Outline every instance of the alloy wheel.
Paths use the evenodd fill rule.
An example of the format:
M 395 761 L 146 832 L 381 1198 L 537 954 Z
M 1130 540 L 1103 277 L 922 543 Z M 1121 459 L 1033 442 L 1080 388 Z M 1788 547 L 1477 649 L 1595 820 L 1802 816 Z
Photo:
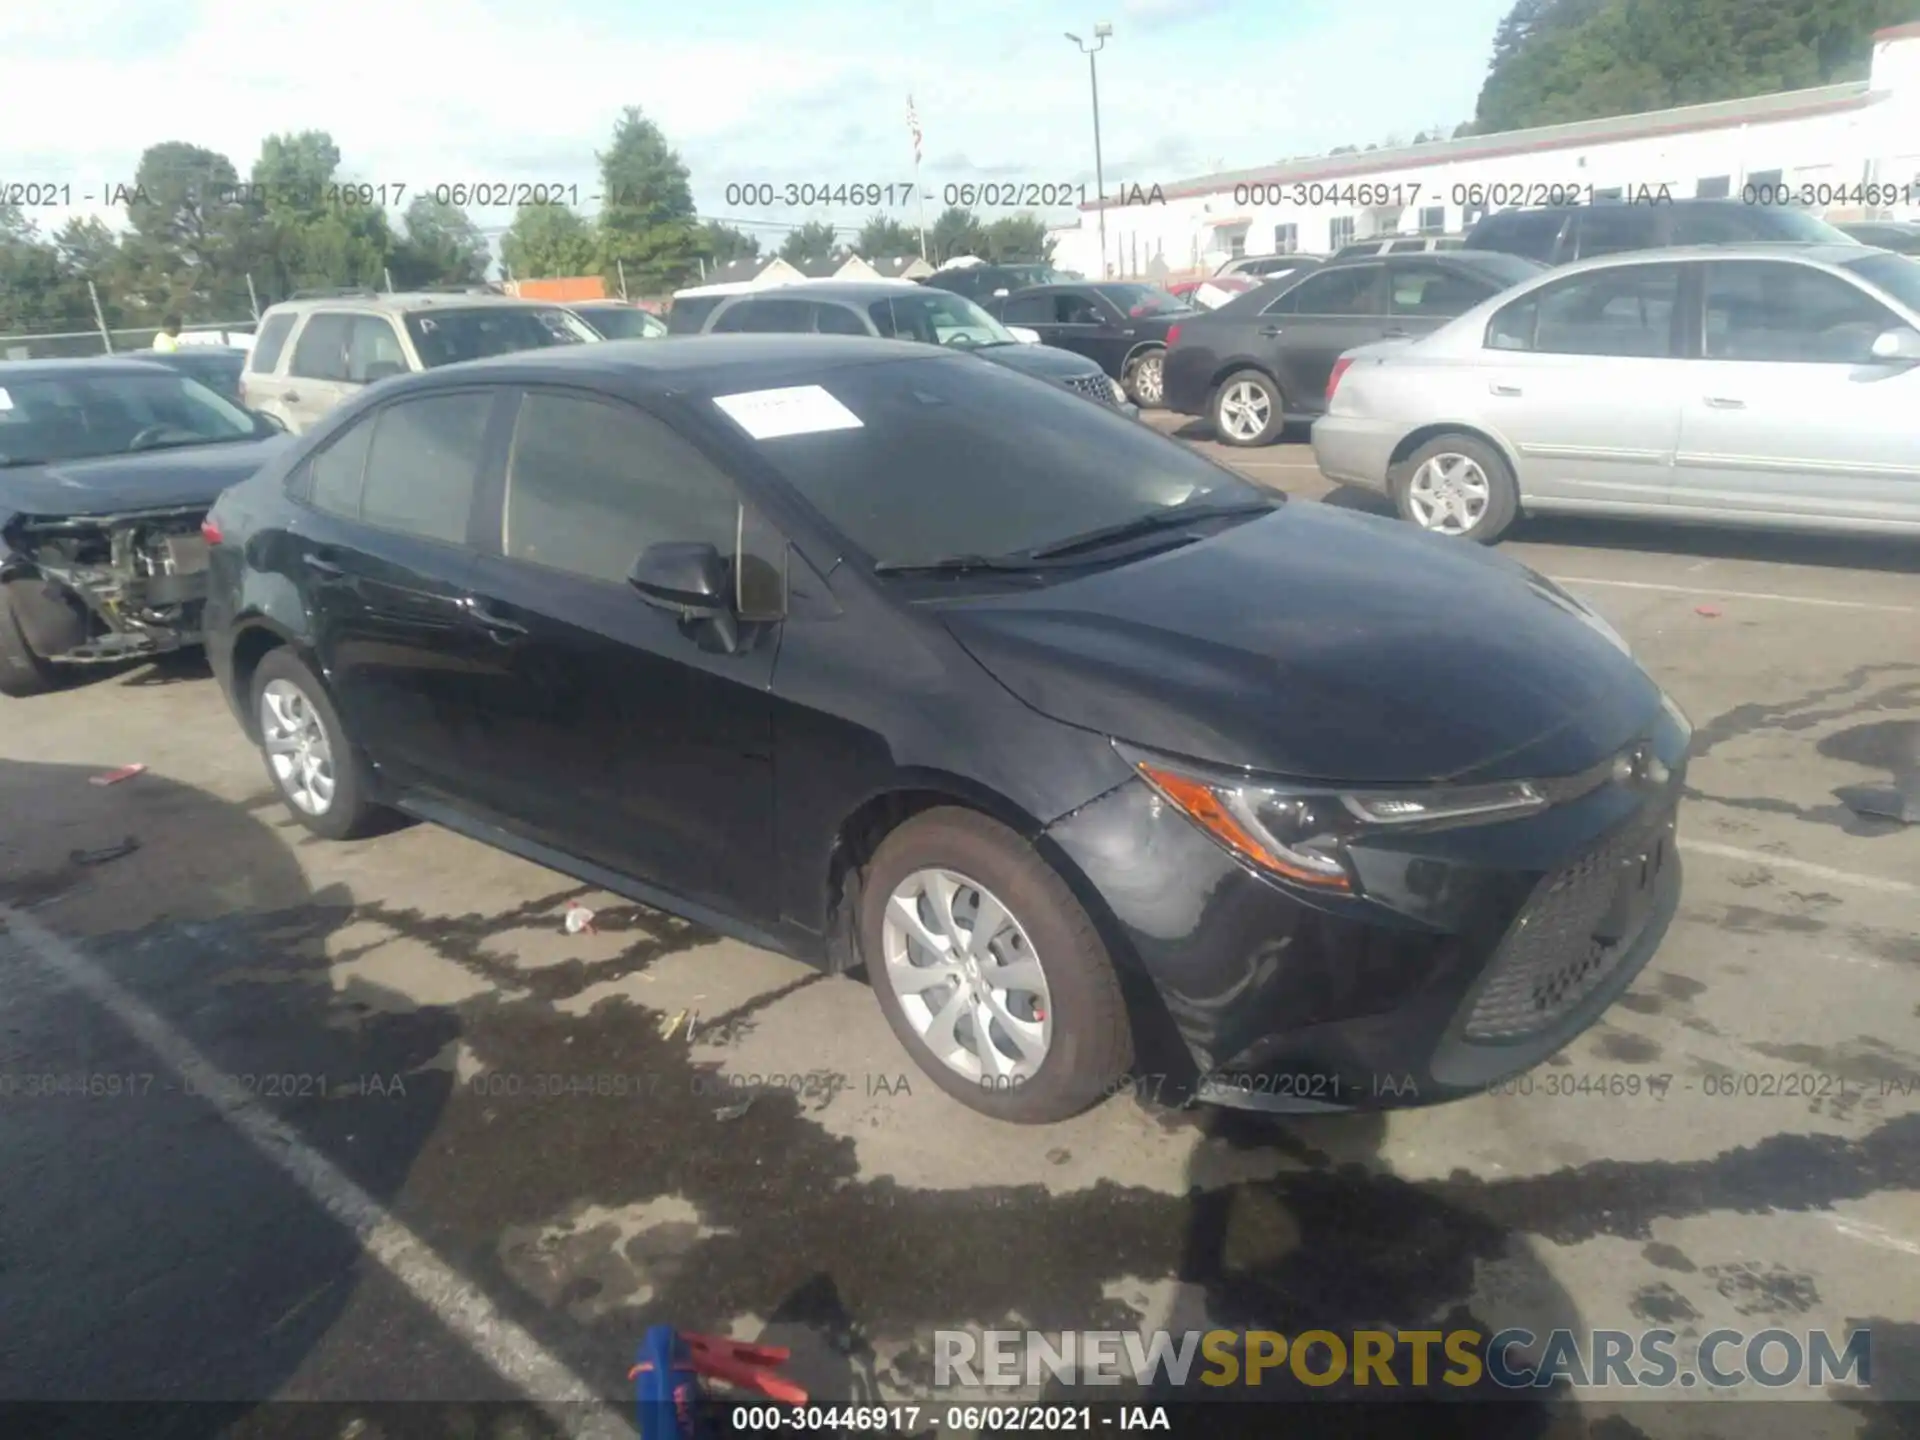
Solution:
M 1426 530 L 1446 535 L 1463 535 L 1474 529 L 1484 517 L 1492 496 L 1492 486 L 1483 468 L 1470 457 L 1455 453 L 1441 453 L 1428 458 L 1410 477 L 1407 489 L 1407 507 L 1414 521 Z
M 1157 352 L 1142 358 L 1135 366 L 1133 377 L 1133 387 L 1136 400 L 1142 404 L 1158 405 L 1162 400 L 1164 379 L 1163 372 L 1164 356 Z
M 1222 393 L 1217 407 L 1219 424 L 1232 438 L 1243 441 L 1253 441 L 1265 430 L 1271 416 L 1272 403 L 1268 393 L 1260 386 L 1248 381 L 1239 381 L 1230 385 Z
M 1044 969 L 1023 926 L 1002 901 L 970 877 L 945 868 L 924 868 L 907 875 L 889 896 L 882 925 L 883 972 L 911 1028 L 948 1069 L 983 1084 L 1018 1083 L 1036 1074 L 1047 1057 L 1053 1033 L 1052 1006 Z
M 274 679 L 262 689 L 259 715 L 262 743 L 275 778 L 289 801 L 303 812 L 315 816 L 324 815 L 333 803 L 336 785 L 331 744 L 321 718 L 307 695 L 290 680 Z

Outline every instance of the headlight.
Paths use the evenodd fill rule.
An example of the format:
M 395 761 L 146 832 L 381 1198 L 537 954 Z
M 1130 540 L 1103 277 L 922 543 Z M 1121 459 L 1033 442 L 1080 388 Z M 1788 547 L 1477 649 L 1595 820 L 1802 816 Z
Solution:
M 1112 399 L 1112 403 L 1116 406 L 1123 406 L 1129 403 L 1124 390 L 1121 385 L 1110 377 L 1106 377 Z
M 1402 827 L 1454 825 L 1510 818 L 1544 809 L 1550 802 L 1526 781 L 1477 785 L 1346 790 L 1226 778 L 1138 752 L 1116 742 L 1116 748 L 1159 795 L 1229 851 L 1284 879 L 1330 891 L 1351 892 L 1353 887 L 1345 859 L 1346 844 L 1365 833 Z

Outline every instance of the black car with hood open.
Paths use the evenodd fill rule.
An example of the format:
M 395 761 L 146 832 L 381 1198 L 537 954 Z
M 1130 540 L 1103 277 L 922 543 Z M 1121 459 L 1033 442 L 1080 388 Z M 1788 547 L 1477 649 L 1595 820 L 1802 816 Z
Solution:
M 63 666 L 133 659 L 198 644 L 206 578 L 202 519 L 222 489 L 245 478 L 289 440 L 280 429 L 184 375 L 146 360 L 89 360 L 0 364 L 0 694 L 23 697 L 54 686 Z

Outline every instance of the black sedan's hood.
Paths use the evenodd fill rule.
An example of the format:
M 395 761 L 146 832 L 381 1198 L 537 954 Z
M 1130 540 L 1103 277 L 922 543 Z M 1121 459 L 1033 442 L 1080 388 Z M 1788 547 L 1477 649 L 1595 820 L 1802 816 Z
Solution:
M 1040 344 L 1016 343 L 995 345 L 972 351 L 981 358 L 1039 378 L 1056 381 L 1097 376 L 1104 373 L 1096 362 L 1072 352 Z
M 1275 513 L 1170 552 L 1039 590 L 943 605 L 940 616 L 958 641 L 1021 700 L 1055 719 L 1176 755 L 1303 779 L 1387 784 L 1449 779 L 1510 779 L 1571 774 L 1597 762 L 1642 732 L 1657 714 L 1662 696 L 1652 680 L 1546 581 L 1476 545 L 1429 536 L 1408 525 L 1307 503 L 1288 503 Z
M 0 512 L 53 517 L 79 517 L 213 502 L 224 489 L 244 480 L 294 442 L 290 436 L 273 436 L 266 439 L 143 451 L 126 454 L 0 470 Z

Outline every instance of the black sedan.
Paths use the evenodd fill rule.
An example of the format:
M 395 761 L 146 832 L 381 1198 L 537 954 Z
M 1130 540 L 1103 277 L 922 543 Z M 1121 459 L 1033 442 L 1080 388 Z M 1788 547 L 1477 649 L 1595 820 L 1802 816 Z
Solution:
M 571 303 L 567 307 L 571 313 L 604 339 L 611 340 L 661 338 L 669 332 L 666 322 L 638 305 L 615 298 Z
M 961 350 L 1137 416 L 1137 410 L 1097 363 L 1063 351 L 1020 341 L 984 308 L 958 294 L 905 282 L 813 282 L 760 290 L 727 299 L 704 321 L 703 334 L 827 334 L 908 340 Z
M 943 1089 L 984 1113 L 1019 1122 L 1055 1121 L 1097 1103 L 1135 1067 L 1187 1077 L 1201 1096 L 1253 1106 L 1324 1108 L 1457 1097 L 1542 1060 L 1596 1020 L 1660 944 L 1679 894 L 1671 835 L 1690 729 L 1605 623 L 1551 583 L 1496 554 L 1332 507 L 1290 503 L 1145 427 L 989 364 L 928 346 L 848 337 L 727 337 L 557 348 L 398 378 L 351 401 L 215 506 L 207 645 L 220 684 L 297 820 L 320 836 L 351 836 L 389 805 L 736 937 L 867 977 L 902 1044 Z
M 1540 263 L 1496 252 L 1456 251 L 1384 256 L 1336 262 L 1276 289 L 1263 286 L 1212 311 L 1181 319 L 1168 336 L 1163 403 L 1174 412 L 1209 418 L 1219 440 L 1234 447 L 1272 444 L 1288 420 L 1308 420 L 1325 412 L 1327 387 L 1336 361 L 1343 352 L 1382 339 L 1422 336 L 1493 295 L 1540 272 Z
M 986 309 L 1006 324 L 1034 330 L 1045 344 L 1073 351 L 1095 361 L 1107 375 L 1119 381 L 1137 405 L 1158 406 L 1162 399 L 1162 365 L 1170 329 L 1201 310 L 1160 288 L 1143 284 L 1110 282 L 1038 285 L 986 303 Z
M 291 443 L 277 426 L 230 403 L 201 384 L 142 360 L 78 360 L 0 364 L 0 694 L 19 697 L 53 688 L 66 666 L 155 655 L 197 643 L 206 578 L 202 519 L 218 494 Z
M 235 346 L 191 345 L 172 352 L 148 351 L 133 352 L 122 358 L 157 364 L 198 381 L 237 405 L 241 404 L 240 383 L 249 351 Z

